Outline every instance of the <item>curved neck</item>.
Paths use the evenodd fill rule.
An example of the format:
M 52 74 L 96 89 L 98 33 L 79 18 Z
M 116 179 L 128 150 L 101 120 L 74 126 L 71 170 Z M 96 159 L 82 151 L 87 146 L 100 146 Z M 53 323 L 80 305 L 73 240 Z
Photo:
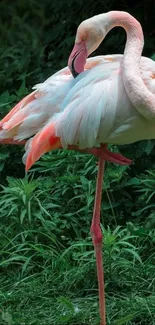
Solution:
M 123 27 L 127 34 L 127 38 L 122 65 L 122 75 L 124 84 L 127 94 L 131 101 L 134 106 L 138 111 L 144 118 L 149 119 L 155 118 L 155 96 L 148 90 L 143 81 L 141 76 L 140 69 L 140 61 L 144 43 L 143 32 L 140 23 L 133 17 L 129 14 L 125 12 L 113 11 L 107 13 L 109 22 L 108 27 L 108 32 L 113 28 L 117 26 Z

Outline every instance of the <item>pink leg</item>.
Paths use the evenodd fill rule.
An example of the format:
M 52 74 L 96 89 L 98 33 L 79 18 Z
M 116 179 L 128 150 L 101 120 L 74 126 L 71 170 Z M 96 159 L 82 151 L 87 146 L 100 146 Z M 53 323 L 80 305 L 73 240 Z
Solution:
M 101 144 L 101 147 L 97 148 L 95 147 L 90 149 L 86 148 L 87 149 L 80 149 L 76 146 L 74 145 L 70 145 L 68 146 L 68 150 L 72 150 L 79 151 L 79 152 L 91 154 L 97 157 L 102 157 L 106 161 L 112 162 L 121 165 L 129 165 L 133 162 L 131 160 L 125 157 L 118 153 L 112 152 L 107 149 L 107 145 Z
M 19 145 L 25 145 L 26 144 L 26 140 L 21 140 L 21 141 L 10 139 L 5 139 L 1 140 L 0 138 L 0 144 L 9 144 L 14 145 L 12 144 Z
M 103 180 L 104 172 L 104 166 L 105 162 L 101 156 L 99 160 L 98 172 L 96 190 L 95 201 L 94 206 L 93 217 L 91 227 L 91 233 L 94 246 L 95 250 L 96 259 L 97 271 L 98 282 L 99 296 L 100 316 L 101 321 L 100 325 L 106 325 L 105 304 L 104 280 L 104 272 L 102 258 L 102 234 L 100 226 L 100 211 L 101 207 L 102 189 Z

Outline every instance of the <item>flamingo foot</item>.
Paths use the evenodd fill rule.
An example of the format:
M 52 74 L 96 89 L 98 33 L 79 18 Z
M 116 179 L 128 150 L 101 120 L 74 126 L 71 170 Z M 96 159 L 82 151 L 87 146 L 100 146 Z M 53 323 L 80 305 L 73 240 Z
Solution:
M 129 159 L 118 153 L 109 151 L 106 144 L 100 144 L 102 145 L 98 148 L 84 149 L 79 149 L 77 146 L 71 145 L 67 148 L 70 150 L 74 150 L 85 153 L 91 154 L 99 158 L 101 158 L 106 161 L 112 162 L 121 165 L 128 165 L 132 164 L 132 160 Z
M 90 153 L 94 154 L 93 155 L 103 159 L 106 161 L 112 162 L 121 165 L 128 165 L 132 163 L 132 160 L 129 159 L 118 153 L 109 151 L 106 144 L 101 144 L 101 147 L 99 148 L 94 148 L 90 149 Z
M 0 138 L 0 144 L 6 144 L 4 145 L 9 144 L 14 145 L 12 144 L 17 145 L 25 145 L 27 140 L 21 140 L 21 141 L 10 139 L 12 138 L 6 138 L 8 139 L 3 139 L 1 140 Z

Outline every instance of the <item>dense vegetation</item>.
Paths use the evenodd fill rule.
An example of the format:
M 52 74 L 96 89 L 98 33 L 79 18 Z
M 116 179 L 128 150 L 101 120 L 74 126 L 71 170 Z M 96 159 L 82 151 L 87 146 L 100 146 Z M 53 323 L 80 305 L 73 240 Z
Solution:
M 0 248 L 1 252 L 0 267 L 0 325 L 54 325 L 99 324 L 96 271 L 94 253 L 89 232 L 93 206 L 97 168 L 96 159 L 90 156 L 66 151 L 60 151 L 47 154 L 36 164 L 29 174 L 25 176 L 24 167 L 21 159 L 24 149 L 20 147 L 0 145 L 0 178 L 1 182 L 0 193 Z M 107 164 L 106 168 L 102 208 L 102 228 L 104 236 L 104 254 L 107 314 L 107 324 L 120 325 L 155 325 L 155 174 L 155 156 L 154 141 L 144 141 L 132 145 L 119 148 L 124 155 L 136 161 L 131 167 L 123 167 Z M 106 1 L 62 0 L 64 1 L 47 0 L 42 3 L 36 0 L 11 2 L 6 0 L 0 2 L 0 67 L 1 73 L 0 77 L 1 93 L 0 97 L 1 117 L 17 102 L 24 96 L 30 92 L 33 85 L 42 81 L 57 70 L 66 65 L 68 56 L 73 45 L 76 28 L 82 20 L 95 14 L 114 9 L 126 10 L 139 19 L 143 26 L 145 37 L 145 46 L 144 55 L 154 58 L 153 47 L 155 42 L 153 12 L 153 0 L 138 1 L 120 0 L 118 5 L 117 0 Z M 125 41 L 125 34 L 120 28 L 111 32 L 95 54 L 105 53 L 123 53 Z

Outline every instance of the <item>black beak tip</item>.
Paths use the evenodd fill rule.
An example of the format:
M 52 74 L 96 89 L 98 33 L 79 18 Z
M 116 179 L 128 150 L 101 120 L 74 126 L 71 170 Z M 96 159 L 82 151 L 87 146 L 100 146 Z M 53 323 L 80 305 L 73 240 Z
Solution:
M 75 78 L 80 74 L 78 73 L 73 69 L 72 68 L 71 72 L 74 78 Z
M 75 78 L 80 74 L 75 70 L 74 66 L 75 60 L 77 56 L 78 55 L 76 55 L 73 60 L 71 66 L 70 70 L 74 78 Z

